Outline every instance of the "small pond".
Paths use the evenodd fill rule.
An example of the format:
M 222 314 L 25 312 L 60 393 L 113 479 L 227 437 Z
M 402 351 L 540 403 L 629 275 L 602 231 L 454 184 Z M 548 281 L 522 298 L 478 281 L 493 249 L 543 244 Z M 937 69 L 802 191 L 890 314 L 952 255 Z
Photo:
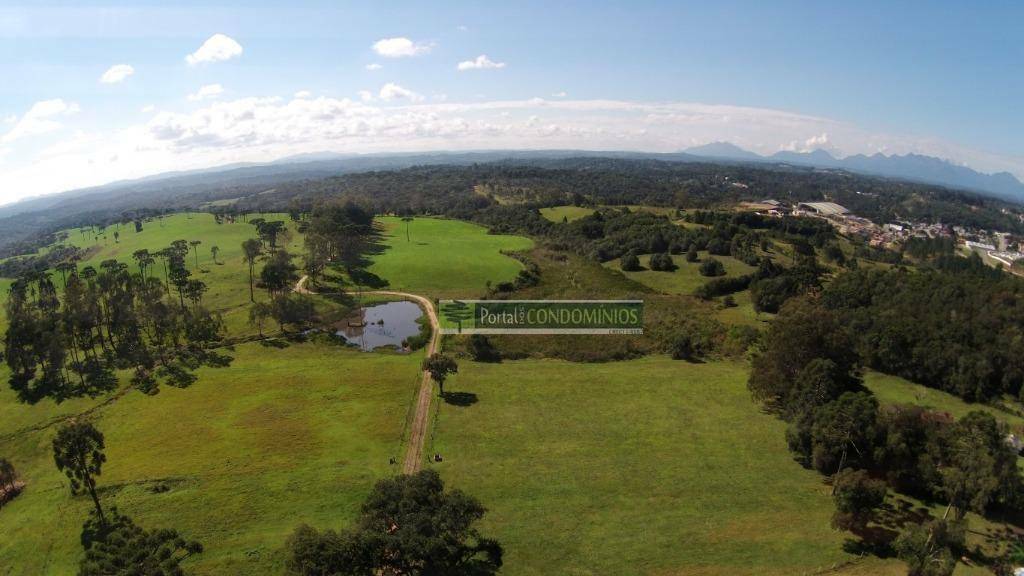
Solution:
M 401 348 L 404 340 L 419 333 L 421 327 L 416 321 L 424 314 L 417 304 L 407 301 L 395 301 L 363 308 L 355 315 L 343 321 L 338 327 L 336 335 L 342 337 L 350 344 L 358 346 L 366 352 L 382 347 L 390 347 Z M 364 326 L 354 326 L 360 323 Z

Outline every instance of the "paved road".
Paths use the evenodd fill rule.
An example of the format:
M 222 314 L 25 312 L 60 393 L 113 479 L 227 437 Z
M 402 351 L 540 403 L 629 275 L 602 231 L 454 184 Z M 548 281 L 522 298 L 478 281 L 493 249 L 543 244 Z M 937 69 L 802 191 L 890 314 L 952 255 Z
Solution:
M 430 406 L 433 395 L 433 387 L 429 372 L 423 371 L 421 379 L 420 389 L 417 399 L 416 410 L 411 427 L 407 450 L 402 467 L 403 473 L 410 474 L 417 472 L 422 466 L 423 460 L 423 451 L 428 424 Z M 404 292 L 379 290 L 363 292 L 363 294 L 372 294 L 401 297 L 416 302 L 426 310 L 432 327 L 432 335 L 427 348 L 427 356 L 437 353 L 440 339 L 439 321 L 433 303 L 430 299 L 423 296 Z M 295 285 L 294 292 L 305 294 L 316 294 L 305 287 L 309 276 L 303 276 Z

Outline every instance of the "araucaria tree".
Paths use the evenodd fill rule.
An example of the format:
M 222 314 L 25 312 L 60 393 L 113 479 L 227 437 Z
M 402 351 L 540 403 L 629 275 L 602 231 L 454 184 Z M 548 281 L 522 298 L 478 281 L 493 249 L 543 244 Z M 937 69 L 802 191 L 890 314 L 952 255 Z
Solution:
M 100 475 L 106 458 L 104 452 L 105 447 L 103 434 L 89 422 L 74 422 L 62 426 L 53 442 L 53 451 L 56 467 L 68 477 L 72 494 L 76 495 L 85 492 L 89 494 L 95 506 L 96 513 L 101 522 L 105 520 L 102 507 L 96 491 L 96 477 Z
M 85 549 L 85 556 L 80 565 L 78 576 L 105 576 L 116 574 L 147 576 L 184 576 L 184 572 L 180 566 L 181 562 L 193 555 L 201 553 L 203 548 L 200 542 L 186 540 L 173 529 L 146 530 L 135 524 L 129 517 L 118 512 L 117 508 L 112 508 L 109 519 L 103 520 L 92 514 L 83 527 L 82 543 Z
M 435 353 L 423 360 L 422 369 L 430 373 L 432 379 L 438 383 L 440 395 L 444 396 L 444 383 L 448 376 L 458 372 L 458 365 L 454 359 L 442 353 Z
M 354 527 L 339 533 L 332 530 L 319 531 L 306 525 L 299 526 L 286 543 L 286 569 L 294 576 L 369 576 L 387 574 L 414 576 L 457 575 L 494 575 L 502 565 L 503 550 L 498 542 L 481 536 L 473 525 L 486 514 L 486 509 L 475 499 L 458 490 L 445 491 L 443 483 L 436 471 L 427 470 L 379 481 L 362 506 L 361 514 Z
M 281 295 L 291 288 L 293 282 L 297 279 L 295 265 L 291 262 L 292 256 L 282 249 L 273 252 L 264 266 L 260 274 L 261 281 L 272 299 Z
M 126 264 L 111 260 L 102 262 L 99 273 L 92 267 L 69 271 L 62 294 L 46 274 L 33 273 L 18 279 L 11 286 L 6 304 L 8 324 L 4 339 L 5 350 L 4 359 L 10 369 L 9 384 L 23 402 L 35 402 L 45 397 L 61 400 L 86 395 L 94 396 L 116 388 L 115 369 L 134 369 L 132 383 L 147 393 L 156 393 L 159 379 L 176 386 L 189 385 L 195 378 L 191 373 L 201 365 L 221 366 L 231 359 L 213 352 L 212 348 L 223 339 L 224 330 L 221 318 L 202 307 L 202 296 L 207 287 L 200 281 L 189 278 L 190 274 L 184 267 L 182 245 L 177 244 L 164 251 L 169 280 L 177 287 L 178 297 L 173 300 L 160 281 L 145 274 L 147 257 L 139 253 L 139 273 L 133 275 Z

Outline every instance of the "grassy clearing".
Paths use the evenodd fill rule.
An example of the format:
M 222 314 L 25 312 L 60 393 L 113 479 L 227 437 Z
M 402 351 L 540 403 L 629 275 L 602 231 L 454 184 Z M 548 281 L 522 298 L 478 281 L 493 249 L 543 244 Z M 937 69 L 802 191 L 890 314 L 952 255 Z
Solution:
M 335 346 L 298 343 L 283 349 L 247 344 L 236 349 L 234 366 L 226 369 L 203 369 L 198 383 L 187 389 L 164 388 L 157 397 L 147 397 L 133 390 L 94 413 L 97 426 L 106 434 L 108 463 L 99 482 L 106 505 L 116 505 L 146 527 L 168 526 L 202 542 L 207 550 L 187 566 L 197 574 L 280 574 L 283 569 L 279 550 L 290 531 L 301 521 L 326 528 L 347 525 L 375 480 L 395 472 L 387 458 L 401 455 L 400 441 L 409 405 L 417 387 L 420 355 L 365 354 Z M 70 497 L 65 478 L 54 468 L 49 444 L 57 431 L 52 427 L 10 435 L 32 421 L 41 424 L 60 414 L 76 413 L 103 399 L 16 407 L 20 415 L 12 421 L 6 418 L 15 400 L 5 385 L 0 393 L 0 452 L 12 460 L 29 487 L 0 512 L 0 573 L 7 575 L 72 574 L 81 555 L 79 529 L 91 505 L 87 497 Z M 169 491 L 156 493 L 156 485 L 168 486 Z
M 598 209 L 594 207 L 582 207 L 569 205 L 541 208 L 540 211 L 541 215 L 549 221 L 558 223 L 575 221 L 592 214 Z M 654 214 L 671 216 L 675 213 L 675 209 L 670 207 L 645 206 L 641 205 L 628 205 L 626 206 L 601 206 L 598 208 L 617 209 L 628 209 L 635 212 L 640 211 L 649 212 Z
M 757 410 L 745 387 L 747 367 L 738 363 L 689 364 L 660 357 L 607 364 L 577 364 L 548 360 L 525 360 L 493 365 L 466 362 L 447 388 L 472 395 L 468 406 L 441 405 L 429 453 L 440 452 L 445 460 L 437 467 L 452 484 L 474 493 L 490 510 L 481 530 L 498 538 L 507 549 L 505 575 L 548 574 L 688 574 L 715 575 L 808 573 L 856 558 L 841 550 L 845 536 L 828 528 L 833 508 L 828 488 L 817 474 L 794 463 L 785 445 L 783 423 Z M 902 563 L 868 558 L 844 573 L 905 574 Z
M 417 218 L 409 224 L 409 236 L 406 235 L 406 223 L 395 217 L 378 218 L 384 229 L 384 251 L 373 258 L 368 270 L 388 282 L 387 289 L 413 292 L 438 297 L 471 297 L 484 294 L 488 280 L 494 283 L 513 280 L 522 267 L 521 263 L 501 252 L 526 250 L 534 246 L 532 241 L 521 236 L 490 235 L 484 227 L 462 221 L 431 218 Z
M 883 404 L 910 404 L 948 413 L 958 419 L 971 411 L 980 410 L 988 412 L 1013 427 L 1024 427 L 1024 418 L 1017 413 L 984 404 L 968 403 L 956 396 L 939 390 L 911 382 L 902 378 L 872 371 L 868 371 L 864 377 L 865 384 Z M 1019 405 L 1010 407 L 1019 410 Z
M 670 272 L 655 271 L 648 269 L 650 255 L 643 255 L 639 257 L 641 265 L 644 269 L 639 271 L 626 272 L 621 270 L 621 261 L 617 259 L 604 263 L 606 266 L 622 273 L 630 279 L 645 285 L 659 292 L 667 294 L 692 294 L 695 289 L 712 279 L 701 275 L 699 271 L 700 263 L 709 257 L 708 252 L 699 252 L 700 262 L 687 262 L 684 255 L 674 255 L 673 259 L 678 269 Z M 753 272 L 756 268 L 748 265 L 730 256 L 709 256 L 722 262 L 726 271 L 726 276 L 736 276 Z
M 540 212 L 543 217 L 552 222 L 559 223 L 566 221 L 574 221 L 590 215 L 594 213 L 595 209 L 591 207 L 584 207 L 567 205 L 565 206 L 560 206 L 544 208 L 540 209 Z

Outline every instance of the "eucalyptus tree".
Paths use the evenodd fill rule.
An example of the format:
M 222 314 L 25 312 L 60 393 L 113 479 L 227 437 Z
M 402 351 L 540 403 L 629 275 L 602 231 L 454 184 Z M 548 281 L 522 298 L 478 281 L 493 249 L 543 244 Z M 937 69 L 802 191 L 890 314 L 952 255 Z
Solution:
M 248 265 L 249 276 L 250 298 L 251 302 L 255 302 L 253 286 L 254 284 L 254 271 L 256 260 L 259 256 L 261 251 L 261 245 L 258 239 L 248 239 L 243 242 L 242 246 L 244 257 Z

